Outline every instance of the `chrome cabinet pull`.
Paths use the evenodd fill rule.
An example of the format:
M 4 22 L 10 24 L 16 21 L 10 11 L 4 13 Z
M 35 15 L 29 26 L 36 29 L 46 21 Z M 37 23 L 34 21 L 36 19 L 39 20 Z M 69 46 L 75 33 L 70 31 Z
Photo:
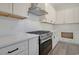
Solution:
M 8 51 L 8 53 L 10 53 L 14 52 L 18 50 L 18 48 L 15 49 L 11 51 Z

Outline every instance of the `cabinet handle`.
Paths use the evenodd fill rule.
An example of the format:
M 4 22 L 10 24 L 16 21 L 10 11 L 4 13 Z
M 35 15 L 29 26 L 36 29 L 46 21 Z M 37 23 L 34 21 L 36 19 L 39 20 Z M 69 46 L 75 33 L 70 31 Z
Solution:
M 14 52 L 18 50 L 18 48 L 15 49 L 11 51 L 8 51 L 8 53 L 10 53 Z

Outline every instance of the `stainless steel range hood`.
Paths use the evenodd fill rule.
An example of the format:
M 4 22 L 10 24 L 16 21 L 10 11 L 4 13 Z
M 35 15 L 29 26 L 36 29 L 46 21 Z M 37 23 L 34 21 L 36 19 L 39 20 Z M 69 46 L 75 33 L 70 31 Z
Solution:
M 44 10 L 43 10 L 37 6 L 39 4 L 37 3 L 32 3 L 30 9 L 29 7 L 29 11 L 28 12 L 38 16 L 41 16 L 47 14 L 49 13 L 47 12 Z

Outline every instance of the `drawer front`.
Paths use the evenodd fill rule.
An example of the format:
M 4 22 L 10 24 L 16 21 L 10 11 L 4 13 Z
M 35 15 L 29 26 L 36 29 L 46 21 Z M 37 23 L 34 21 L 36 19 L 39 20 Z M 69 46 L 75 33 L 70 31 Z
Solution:
M 22 51 L 29 49 L 28 48 L 28 44 L 27 46 L 28 42 L 25 41 L 25 42 L 18 43 L 14 45 L 9 46 L 5 48 L 0 49 L 0 55 L 15 55 Z M 26 53 L 28 53 L 27 51 Z
M 16 55 L 29 55 L 26 53 L 26 49 L 25 51 L 20 52 Z
M 26 53 L 24 51 L 18 54 L 16 55 L 26 55 Z

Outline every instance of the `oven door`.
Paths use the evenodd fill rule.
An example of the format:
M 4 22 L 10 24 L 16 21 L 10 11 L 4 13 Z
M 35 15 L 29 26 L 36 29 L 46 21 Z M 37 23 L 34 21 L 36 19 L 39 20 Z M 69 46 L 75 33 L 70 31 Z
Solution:
M 50 39 L 46 41 L 41 44 L 40 43 L 40 47 L 39 54 L 42 55 L 47 55 L 52 48 L 52 39 Z

